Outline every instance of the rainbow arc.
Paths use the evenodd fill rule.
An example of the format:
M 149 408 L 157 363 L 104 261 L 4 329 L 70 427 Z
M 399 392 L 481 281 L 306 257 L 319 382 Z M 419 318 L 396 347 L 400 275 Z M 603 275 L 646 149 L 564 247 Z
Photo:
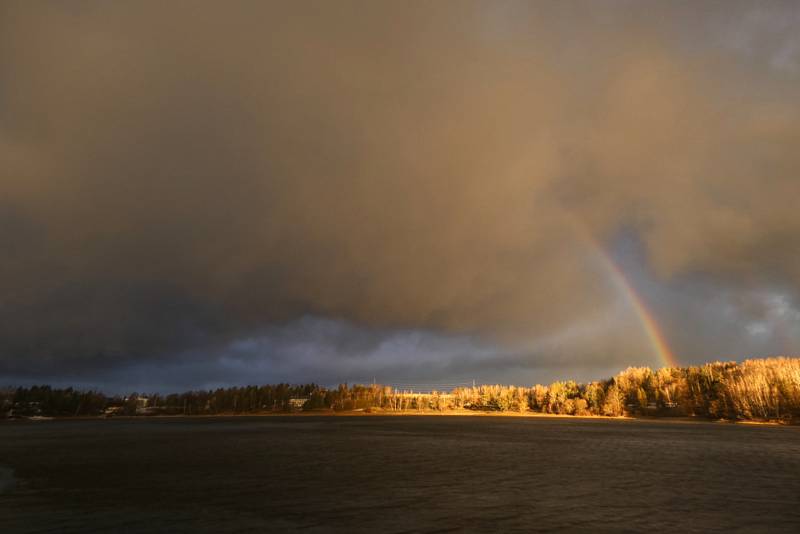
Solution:
M 576 218 L 570 218 L 571 222 L 579 235 L 588 243 L 612 282 L 616 290 L 622 294 L 633 310 L 654 352 L 665 367 L 680 367 L 679 362 L 670 348 L 662 331 L 654 317 L 646 305 L 644 299 L 638 294 L 633 285 L 628 279 L 624 272 L 584 226 Z
M 630 304 L 642 326 L 645 333 L 650 342 L 653 349 L 660 361 L 667 367 L 679 367 L 680 365 L 670 348 L 658 324 L 653 315 L 648 309 L 642 297 L 638 294 L 621 269 L 601 247 L 595 244 L 597 255 L 611 279 L 616 289 L 623 293 L 626 299 Z

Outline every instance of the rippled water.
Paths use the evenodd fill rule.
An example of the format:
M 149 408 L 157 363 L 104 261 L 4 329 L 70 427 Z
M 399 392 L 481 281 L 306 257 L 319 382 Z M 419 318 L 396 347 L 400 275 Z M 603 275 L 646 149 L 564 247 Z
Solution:
M 800 428 L 669 422 L 493 417 L 438 417 L 294 417 L 101 420 L 0 423 L 0 473 L 16 483 L 0 493 L 0 528 L 1 532 L 72 531 L 174 532 L 179 531 L 376 531 L 531 531 L 559 529 L 569 531 L 800 531 Z

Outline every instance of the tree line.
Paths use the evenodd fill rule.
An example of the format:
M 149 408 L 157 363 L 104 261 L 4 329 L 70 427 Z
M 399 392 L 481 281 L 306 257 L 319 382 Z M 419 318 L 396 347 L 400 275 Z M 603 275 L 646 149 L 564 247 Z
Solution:
M 800 421 L 800 359 L 783 357 L 729 362 L 716 362 L 697 366 L 651 369 L 647 367 L 631 367 L 606 380 L 580 384 L 574 381 L 557 381 L 550 384 L 527 387 L 492 385 L 459 388 L 445 392 L 415 393 L 399 391 L 380 385 L 340 385 L 332 389 L 313 384 L 303 385 L 284 384 L 225 388 L 160 395 L 107 396 L 99 392 L 52 388 L 48 386 L 23 387 L 0 390 L 0 408 L 10 415 L 75 416 L 160 414 L 207 415 L 326 410 L 343 411 L 351 410 L 441 412 L 468 410 L 507 412 L 530 412 L 583 416 L 593 415 L 620 416 L 626 415 L 689 416 L 738 420 L 763 420 Z

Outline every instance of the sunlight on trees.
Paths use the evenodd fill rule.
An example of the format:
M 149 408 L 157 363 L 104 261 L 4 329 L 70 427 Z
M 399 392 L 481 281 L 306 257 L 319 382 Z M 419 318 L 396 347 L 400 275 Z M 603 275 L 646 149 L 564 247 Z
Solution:
M 75 416 L 164 414 L 185 415 L 205 415 L 326 410 L 441 413 L 468 410 L 494 412 L 530 412 L 581 416 L 594 415 L 617 416 L 645 415 L 654 416 L 691 416 L 737 420 L 775 420 L 788 422 L 800 420 L 800 358 L 779 357 L 732 362 L 717 362 L 682 368 L 664 368 L 654 371 L 646 367 L 630 367 L 609 380 L 581 384 L 571 381 L 556 381 L 547 386 L 539 384 L 529 387 L 494 385 L 458 388 L 449 392 L 416 393 L 400 391 L 381 385 L 341 385 L 331 389 L 312 384 L 298 386 L 286 384 L 224 388 L 211 391 L 191 391 L 178 394 L 141 396 L 135 393 L 124 397 L 109 397 L 97 392 L 83 392 L 72 389 L 56 389 L 46 386 L 0 390 L 0 413 L 10 416 Z

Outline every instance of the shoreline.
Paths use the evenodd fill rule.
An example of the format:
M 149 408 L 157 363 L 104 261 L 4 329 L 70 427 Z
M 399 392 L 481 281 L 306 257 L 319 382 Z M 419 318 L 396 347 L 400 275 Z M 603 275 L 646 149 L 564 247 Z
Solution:
M 318 410 L 291 412 L 227 413 L 209 414 L 190 414 L 116 415 L 111 417 L 97 416 L 51 416 L 35 418 L 27 417 L 16 419 L 8 419 L 0 420 L 6 422 L 39 422 L 73 420 L 110 420 L 191 419 L 228 418 L 249 417 L 253 418 L 286 417 L 360 417 L 486 417 L 572 419 L 579 420 L 609 420 L 634 422 L 654 422 L 696 424 L 706 423 L 736 425 L 769 426 L 790 427 L 799 425 L 778 421 L 734 420 L 722 419 L 706 419 L 691 416 L 677 417 L 635 416 L 578 415 L 556 414 L 533 412 L 505 412 L 462 410 L 436 411 L 424 411 L 410 410 L 406 411 L 376 410 Z

